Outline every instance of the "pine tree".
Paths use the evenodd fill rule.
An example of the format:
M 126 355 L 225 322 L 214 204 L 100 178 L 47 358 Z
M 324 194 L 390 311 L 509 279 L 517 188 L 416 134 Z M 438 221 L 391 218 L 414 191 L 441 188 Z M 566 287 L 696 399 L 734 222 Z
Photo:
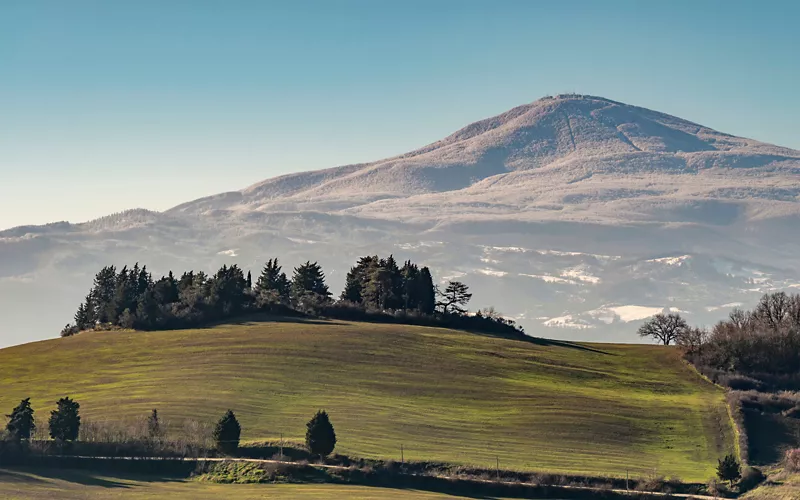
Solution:
M 406 261 L 401 271 L 401 296 L 403 309 L 408 310 L 416 310 L 419 306 L 419 290 L 420 286 L 418 282 L 420 279 L 420 272 L 418 267 L 410 261 Z
M 74 317 L 75 322 L 75 326 L 81 331 L 86 330 L 89 324 L 88 315 L 85 303 L 81 303 Z
M 363 292 L 363 300 L 364 304 L 379 310 L 387 309 L 392 295 L 392 275 L 384 260 L 374 264 L 368 271 L 367 282 Z
M 734 482 L 741 478 L 741 468 L 739 462 L 733 454 L 729 454 L 722 459 L 718 460 L 717 475 L 720 480 L 729 482 L 732 489 Z
M 360 258 L 355 266 L 352 267 L 346 276 L 345 282 L 345 286 L 340 298 L 360 305 L 364 300 L 363 296 L 368 280 L 369 270 L 373 268 L 379 261 L 378 256 L 366 256 Z
M 224 416 L 219 420 L 214 429 L 213 436 L 218 449 L 226 453 L 234 453 L 238 447 L 241 433 L 241 427 L 232 410 L 228 410 Z
M 114 299 L 116 291 L 116 283 L 117 275 L 115 266 L 105 266 L 95 277 L 91 295 L 93 299 L 95 307 L 96 320 L 102 323 L 107 323 L 112 322 L 112 317 L 114 314 Z
M 467 285 L 457 281 L 450 281 L 443 292 L 438 292 L 441 298 L 437 305 L 442 308 L 443 314 L 453 313 L 458 314 L 462 314 L 467 311 L 463 308 L 470 300 L 472 296 Z
M 286 274 L 282 272 L 282 267 L 280 266 L 277 258 L 268 261 L 262 271 L 255 286 L 257 302 L 260 306 L 279 303 L 287 305 L 290 297 L 290 284 Z
M 402 293 L 403 295 L 403 280 L 401 271 L 392 255 L 390 255 L 382 264 L 389 276 L 389 287 L 384 306 L 385 309 L 397 309 L 402 308 L 403 304 Z
M 26 398 L 20 402 L 18 406 L 13 409 L 11 414 L 6 416 L 9 420 L 6 426 L 6 430 L 13 439 L 18 440 L 29 440 L 35 428 L 34 410 L 32 408 L 30 402 L 30 398 Z
M 428 267 L 424 267 L 420 269 L 419 276 L 417 280 L 416 290 L 416 294 L 418 302 L 418 308 L 421 313 L 428 315 L 432 315 L 435 312 L 436 302 L 435 288 L 432 276 Z
M 78 437 L 81 419 L 79 412 L 80 404 L 65 396 L 58 401 L 56 410 L 51 411 L 49 422 L 49 429 L 51 438 L 61 442 L 72 441 L 76 440 Z
M 324 410 L 320 410 L 315 415 L 307 424 L 306 441 L 306 446 L 310 453 L 325 458 L 333 452 L 336 444 L 336 437 L 335 432 L 328 415 Z
M 246 286 L 248 290 L 251 290 L 252 288 L 252 276 L 250 271 L 248 271 L 246 279 Z
M 294 272 L 291 283 L 291 296 L 294 301 L 301 301 L 305 298 L 312 296 L 314 301 L 327 302 L 331 294 L 325 282 L 325 276 L 320 265 L 316 262 L 312 263 L 309 261 L 294 269 Z

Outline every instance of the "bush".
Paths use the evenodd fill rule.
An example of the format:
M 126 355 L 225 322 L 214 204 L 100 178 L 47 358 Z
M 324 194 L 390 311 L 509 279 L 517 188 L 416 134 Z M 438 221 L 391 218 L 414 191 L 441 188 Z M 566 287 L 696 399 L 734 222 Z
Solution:
M 785 467 L 788 471 L 793 472 L 800 472 L 800 449 L 793 449 L 787 451 L 785 457 Z
M 739 483 L 739 489 L 741 493 L 751 490 L 764 481 L 766 477 L 760 469 L 753 467 L 747 467 L 743 470 L 741 479 Z

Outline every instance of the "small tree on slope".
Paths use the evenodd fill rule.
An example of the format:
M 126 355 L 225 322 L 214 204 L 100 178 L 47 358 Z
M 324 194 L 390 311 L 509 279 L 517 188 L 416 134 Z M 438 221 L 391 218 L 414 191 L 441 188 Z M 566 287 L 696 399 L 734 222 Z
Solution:
M 213 432 L 213 437 L 218 449 L 226 453 L 232 453 L 236 451 L 239 445 L 241 431 L 241 427 L 232 410 L 228 410 L 224 416 L 217 423 Z
M 734 482 L 741 478 L 741 468 L 739 463 L 734 455 L 730 454 L 718 461 L 717 474 L 720 480 L 727 481 L 729 482 L 731 487 L 733 487 Z
M 307 424 L 306 442 L 306 446 L 312 454 L 325 458 L 333 452 L 336 444 L 336 437 L 334 429 L 329 419 L 328 415 L 324 410 L 320 410 L 316 414 Z
M 61 442 L 72 441 L 78 439 L 81 419 L 79 415 L 80 404 L 65 396 L 57 402 L 57 408 L 51 412 L 49 423 L 50 436 L 54 439 Z
M 18 406 L 13 409 L 11 414 L 7 416 L 9 420 L 7 424 L 6 429 L 11 437 L 16 440 L 29 440 L 35 428 L 34 411 L 31 407 L 30 398 L 26 398 L 20 402 Z

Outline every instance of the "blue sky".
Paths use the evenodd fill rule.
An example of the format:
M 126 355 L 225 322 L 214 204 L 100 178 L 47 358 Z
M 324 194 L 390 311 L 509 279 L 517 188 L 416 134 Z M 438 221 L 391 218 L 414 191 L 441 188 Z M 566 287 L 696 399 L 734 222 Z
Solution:
M 240 188 L 279 174 L 379 159 L 430 143 L 471 122 L 554 93 L 575 92 L 598 95 L 673 114 L 726 132 L 800 149 L 800 2 L 647 1 L 344 1 L 69 1 L 0 1 L 0 228 L 60 220 L 81 221 L 135 206 L 161 210 L 201 196 Z

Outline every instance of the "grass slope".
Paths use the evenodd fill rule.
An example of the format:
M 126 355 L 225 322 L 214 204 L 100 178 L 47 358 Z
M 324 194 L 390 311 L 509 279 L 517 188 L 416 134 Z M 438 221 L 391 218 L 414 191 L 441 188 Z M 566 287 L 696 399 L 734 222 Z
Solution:
M 733 440 L 722 391 L 707 383 L 681 361 L 677 351 L 656 346 L 595 344 L 569 345 L 548 341 L 524 342 L 435 328 L 339 322 L 261 322 L 168 332 L 86 333 L 70 338 L 39 342 L 0 350 L 0 409 L 10 409 L 22 398 L 31 396 L 41 424 L 58 397 L 68 395 L 78 400 L 85 419 L 119 419 L 144 416 L 155 406 L 164 419 L 194 418 L 213 422 L 228 408 L 234 409 L 242 422 L 244 440 L 273 439 L 283 433 L 286 438 L 302 442 L 306 421 L 319 407 L 329 410 L 339 438 L 338 452 L 370 457 L 399 459 L 402 442 L 406 460 L 433 460 L 493 467 L 498 456 L 502 468 L 603 475 L 660 474 L 703 482 L 713 475 L 717 458 L 733 449 Z
M 121 499 L 135 499 L 173 498 L 198 500 L 228 498 L 240 500 L 261 499 L 297 499 L 308 500 L 336 498 L 390 500 L 410 499 L 415 500 L 442 499 L 455 499 L 461 497 L 420 491 L 346 485 L 310 484 L 225 485 L 178 479 L 159 479 L 148 476 L 134 476 L 116 477 L 94 474 L 78 470 L 16 470 L 0 469 L 0 498 L 7 500 L 49 500 L 56 498 L 63 500 Z

